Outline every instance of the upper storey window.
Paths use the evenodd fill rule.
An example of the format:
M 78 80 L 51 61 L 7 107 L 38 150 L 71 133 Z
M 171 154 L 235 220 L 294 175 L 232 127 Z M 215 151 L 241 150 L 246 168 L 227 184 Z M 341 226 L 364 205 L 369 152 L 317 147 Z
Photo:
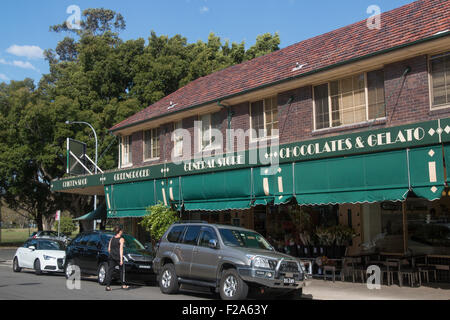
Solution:
M 251 136 L 252 140 L 267 138 L 270 138 L 278 136 L 278 111 L 277 96 L 264 99 L 250 103 L 250 121 L 252 132 Z
M 215 136 L 211 130 L 220 130 L 222 121 L 221 120 L 221 116 L 220 112 L 215 113 L 203 115 L 199 117 L 199 121 L 201 121 L 201 136 L 200 143 L 201 151 L 205 151 L 217 149 L 221 147 L 220 142 L 215 140 Z
M 122 137 L 121 150 L 121 165 L 122 167 L 127 166 L 131 166 L 132 164 L 132 136 L 130 135 L 128 136 L 124 136 Z
M 160 156 L 159 134 L 159 129 L 157 128 L 156 128 L 144 131 L 144 161 L 149 160 L 158 159 Z
M 333 81 L 320 85 L 314 87 L 314 102 L 315 128 L 316 130 L 341 126 L 364 122 L 375 119 L 386 117 L 384 90 L 384 70 L 372 71 Z
M 432 108 L 446 106 L 450 105 L 450 52 L 447 53 L 431 57 L 430 62 L 431 86 L 431 100 Z

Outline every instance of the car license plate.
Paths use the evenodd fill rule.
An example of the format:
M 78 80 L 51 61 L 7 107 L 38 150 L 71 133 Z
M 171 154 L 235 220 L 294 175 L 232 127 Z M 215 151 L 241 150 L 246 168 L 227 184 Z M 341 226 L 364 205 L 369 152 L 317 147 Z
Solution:
M 295 282 L 296 281 L 292 278 L 284 278 L 284 284 L 294 284 Z
M 151 269 L 151 266 L 143 265 L 139 265 L 139 268 L 144 269 Z

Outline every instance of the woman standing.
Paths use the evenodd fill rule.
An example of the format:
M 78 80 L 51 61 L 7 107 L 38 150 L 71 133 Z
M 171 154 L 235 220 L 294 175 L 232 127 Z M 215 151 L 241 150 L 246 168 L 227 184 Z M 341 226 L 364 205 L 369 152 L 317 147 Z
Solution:
M 109 254 L 108 263 L 108 271 L 106 277 L 106 286 L 105 290 L 110 291 L 112 290 L 110 286 L 112 277 L 114 271 L 116 266 L 119 266 L 120 270 L 120 280 L 122 285 L 122 289 L 126 289 L 130 288 L 125 284 L 125 267 L 123 264 L 123 249 L 125 240 L 122 236 L 124 231 L 119 227 L 115 227 L 114 232 L 115 236 L 110 239 L 108 250 Z

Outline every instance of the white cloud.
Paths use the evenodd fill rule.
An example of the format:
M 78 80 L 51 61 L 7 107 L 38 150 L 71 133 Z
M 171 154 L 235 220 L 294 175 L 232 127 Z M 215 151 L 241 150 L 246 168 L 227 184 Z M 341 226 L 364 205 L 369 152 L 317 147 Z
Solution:
M 206 6 L 204 6 L 200 8 L 200 13 L 203 14 L 209 12 L 209 8 Z
M 5 81 L 9 81 L 10 79 L 5 75 L 0 73 L 0 80 Z
M 12 65 L 17 67 L 25 69 L 29 69 L 33 70 L 38 71 L 31 63 L 27 61 L 28 62 L 18 61 L 13 61 Z
M 11 54 L 17 56 L 21 57 L 25 57 L 29 59 L 42 59 L 44 58 L 43 54 L 44 50 L 37 46 L 30 46 L 26 45 L 22 46 L 16 45 L 11 45 L 6 51 Z
M 15 60 L 11 62 L 3 59 L 0 59 L 0 64 L 8 65 L 17 67 L 25 69 L 30 69 L 39 72 L 39 70 L 31 64 L 31 63 L 27 61 L 27 62 Z

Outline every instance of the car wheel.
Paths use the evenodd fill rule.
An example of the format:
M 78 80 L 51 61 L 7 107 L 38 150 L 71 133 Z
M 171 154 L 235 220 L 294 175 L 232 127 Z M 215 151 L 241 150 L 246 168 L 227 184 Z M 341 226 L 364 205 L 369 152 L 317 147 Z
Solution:
M 177 277 L 175 272 L 175 268 L 173 264 L 166 264 L 162 269 L 161 274 L 159 278 L 159 284 L 161 292 L 165 294 L 173 294 L 177 293 L 179 289 L 179 285 Z
M 248 285 L 241 278 L 238 273 L 235 269 L 228 269 L 223 272 L 220 283 L 220 296 L 222 300 L 243 300 L 247 298 L 248 292 Z
M 97 275 L 98 273 L 98 283 L 101 285 L 105 285 L 106 283 L 107 274 L 108 270 L 108 264 L 105 262 L 104 262 L 99 265 Z
M 65 271 L 64 271 L 66 279 L 69 279 L 75 272 L 74 265 L 75 267 L 73 260 L 71 260 L 67 262 L 65 267 Z
M 16 272 L 21 272 L 22 268 L 21 269 L 18 262 L 18 258 L 16 256 L 13 261 L 13 271 Z
M 42 273 L 40 261 L 39 259 L 36 259 L 34 263 L 34 268 L 36 276 L 37 275 L 41 275 Z

